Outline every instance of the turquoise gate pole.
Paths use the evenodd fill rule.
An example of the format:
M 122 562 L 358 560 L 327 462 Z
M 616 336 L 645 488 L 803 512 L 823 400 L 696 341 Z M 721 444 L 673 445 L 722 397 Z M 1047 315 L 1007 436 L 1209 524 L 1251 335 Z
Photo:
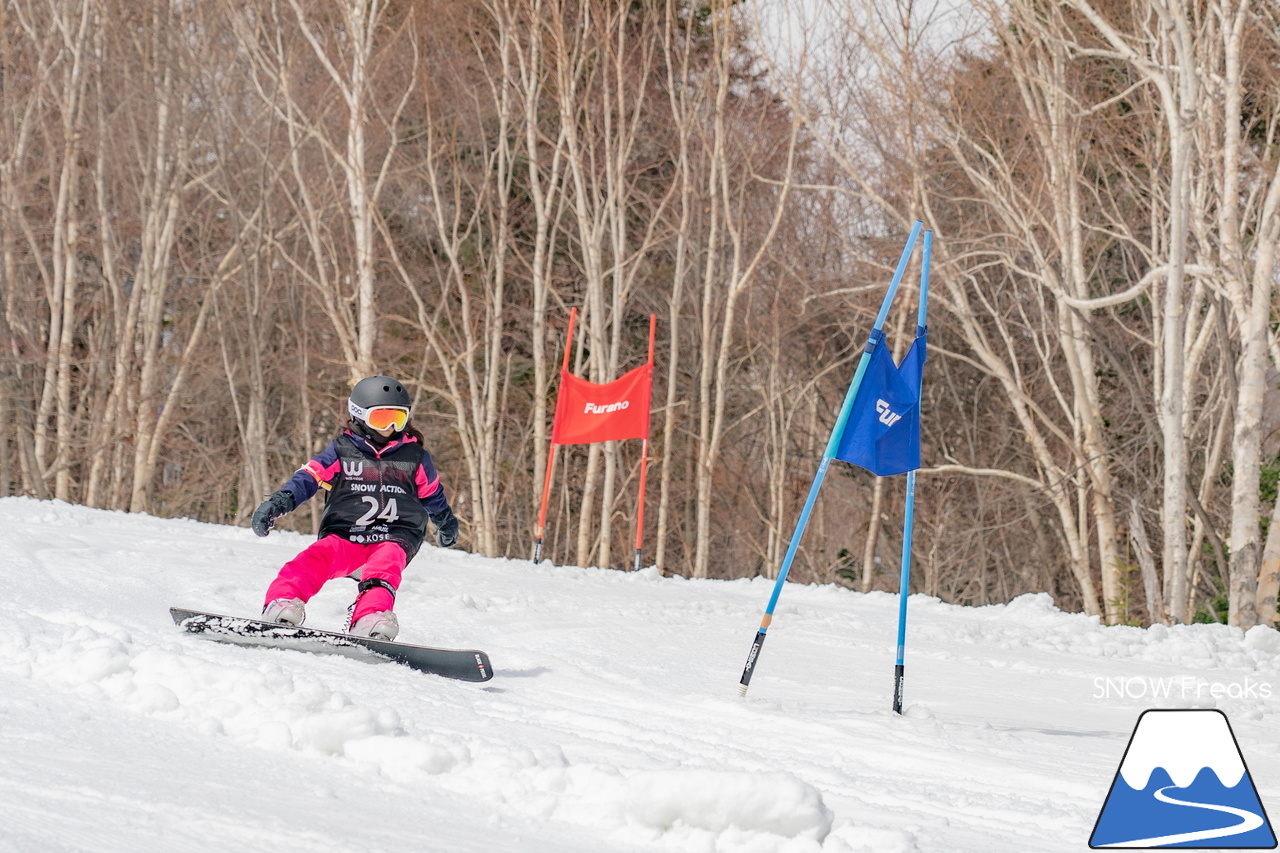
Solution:
M 902 714 L 904 683 L 904 653 L 913 525 L 916 471 L 912 470 L 907 473 L 907 482 L 904 521 L 903 546 L 901 564 L 899 608 L 894 686 L 893 711 Z M 926 334 L 927 326 L 926 320 L 932 237 L 932 232 L 926 231 L 924 235 L 920 287 L 920 300 L 916 333 L 917 339 Z M 917 408 L 920 401 L 918 396 Z
M 783 560 L 763 618 L 751 648 L 739 685 L 739 694 L 745 696 L 777 603 L 831 460 L 836 453 L 856 395 L 867 369 L 871 354 L 882 336 L 881 331 L 923 225 L 916 220 L 906 244 L 866 345 L 834 426 Z

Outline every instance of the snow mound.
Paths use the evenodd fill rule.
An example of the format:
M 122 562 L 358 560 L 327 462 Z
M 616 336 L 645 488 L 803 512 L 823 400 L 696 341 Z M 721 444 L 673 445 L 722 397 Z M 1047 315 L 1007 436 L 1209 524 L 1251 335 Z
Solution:
M 1280 632 L 1265 625 L 1257 625 L 1246 631 L 1244 639 L 1244 645 L 1247 649 L 1267 655 L 1280 655 Z
M 919 853 L 920 849 L 911 833 L 903 830 L 861 826 L 847 825 L 836 828 L 823 844 L 823 853 Z
M 764 833 L 783 838 L 801 838 L 821 842 L 831 830 L 833 816 L 814 787 L 785 772 L 759 773 L 733 771 L 680 769 L 644 771 L 628 779 L 627 818 L 634 823 L 663 832 L 684 827 L 703 830 L 716 834 Z
M 466 747 L 449 748 L 409 737 L 382 735 L 375 735 L 370 737 L 346 740 L 342 748 L 345 758 L 374 765 L 384 774 L 395 781 L 408 782 L 418 781 L 421 775 L 439 775 L 468 760 Z
M 0 673 L 63 688 L 204 734 L 225 734 L 237 742 L 272 749 L 294 749 L 342 756 L 347 742 L 395 732 L 400 728 L 400 717 L 393 709 L 365 707 L 316 678 L 290 672 L 287 657 L 274 655 L 275 664 L 258 661 L 255 669 L 224 665 L 201 657 L 202 652 L 225 656 L 225 650 L 194 645 L 189 652 L 170 641 L 163 647 L 148 648 L 120 628 L 100 631 L 86 625 L 65 625 L 28 616 L 26 629 L 16 625 L 0 632 Z

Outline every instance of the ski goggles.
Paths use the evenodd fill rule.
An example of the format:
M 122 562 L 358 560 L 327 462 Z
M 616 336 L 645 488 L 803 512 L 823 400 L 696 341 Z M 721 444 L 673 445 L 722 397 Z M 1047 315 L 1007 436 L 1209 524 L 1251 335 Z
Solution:
M 349 411 L 352 416 L 362 421 L 375 430 L 381 430 L 392 429 L 397 432 L 405 430 L 410 412 L 407 408 L 397 407 L 377 407 L 365 409 L 349 401 Z

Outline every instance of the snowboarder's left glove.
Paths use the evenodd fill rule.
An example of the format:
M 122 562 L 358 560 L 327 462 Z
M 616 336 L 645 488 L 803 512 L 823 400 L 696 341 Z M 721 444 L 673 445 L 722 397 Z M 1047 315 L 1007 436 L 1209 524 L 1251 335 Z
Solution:
M 261 537 L 267 536 L 277 518 L 292 511 L 295 507 L 295 500 L 291 492 L 280 490 L 273 494 L 259 506 L 252 516 L 251 525 L 254 533 Z
M 437 527 L 436 540 L 438 546 L 444 548 L 452 547 L 457 542 L 459 526 L 458 520 L 451 510 L 447 509 L 442 512 L 430 516 L 432 522 Z

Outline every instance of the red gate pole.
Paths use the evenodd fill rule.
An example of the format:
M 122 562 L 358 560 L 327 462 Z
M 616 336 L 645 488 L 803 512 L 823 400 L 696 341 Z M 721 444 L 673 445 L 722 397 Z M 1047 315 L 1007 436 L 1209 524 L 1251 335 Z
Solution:
M 640 570 L 642 563 L 642 544 L 648 449 L 648 420 L 642 447 L 642 456 L 640 464 L 639 498 L 636 527 L 635 548 L 633 570 Z M 652 383 L 654 360 L 654 345 L 656 322 L 656 314 L 651 314 L 650 325 L 648 359 L 648 390 L 650 402 L 652 398 Z
M 553 436 L 550 442 L 538 523 L 534 545 L 533 560 L 535 564 L 540 561 L 547 508 L 553 473 L 556 448 L 553 425 Z M 571 345 L 577 308 L 571 308 L 561 374 L 565 373 L 568 369 L 571 352 Z

